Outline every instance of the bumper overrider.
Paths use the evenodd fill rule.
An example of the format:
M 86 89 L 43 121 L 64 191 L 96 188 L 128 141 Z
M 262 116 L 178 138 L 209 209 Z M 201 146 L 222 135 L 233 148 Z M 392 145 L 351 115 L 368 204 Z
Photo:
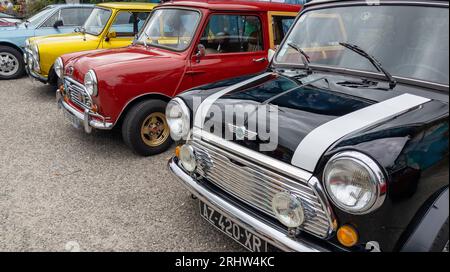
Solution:
M 91 110 L 86 108 L 82 111 L 76 108 L 67 102 L 69 100 L 68 95 L 63 93 L 62 89 L 57 89 L 56 94 L 56 98 L 57 104 L 59 109 L 61 109 L 71 116 L 77 120 L 81 125 L 82 123 L 83 128 L 86 133 L 91 133 L 93 129 L 105 130 L 109 130 L 113 128 L 113 123 L 107 121 L 107 118 Z
M 326 252 L 330 250 L 301 238 L 294 238 L 287 235 L 286 233 L 255 216 L 231 202 L 222 197 L 216 192 L 207 187 L 187 173 L 185 171 L 178 163 L 178 157 L 174 157 L 168 161 L 168 167 L 172 174 L 195 196 L 201 201 L 205 203 L 245 228 L 252 231 L 258 236 L 279 249 L 285 251 L 308 252 Z
M 48 81 L 48 77 L 42 75 L 36 72 L 34 67 L 39 64 L 39 63 L 33 55 L 30 49 L 29 48 L 25 48 L 24 59 L 25 68 L 26 72 L 29 77 L 37 80 L 43 83 L 47 83 Z

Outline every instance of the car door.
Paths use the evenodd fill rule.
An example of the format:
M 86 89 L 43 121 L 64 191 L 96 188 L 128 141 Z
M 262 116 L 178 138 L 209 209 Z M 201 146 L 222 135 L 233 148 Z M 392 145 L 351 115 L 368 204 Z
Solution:
M 109 33 L 102 42 L 102 48 L 111 48 L 124 47 L 130 45 L 135 36 L 140 30 L 143 26 L 145 21 L 150 13 L 150 11 L 118 11 L 107 33 Z
M 82 26 L 93 9 L 89 7 L 78 8 L 76 7 L 60 8 L 50 16 L 37 28 L 35 32 L 35 36 L 42 36 L 47 35 L 68 33 L 73 32 L 76 27 Z M 63 25 L 58 27 L 54 27 L 55 22 L 62 19 Z
M 268 44 L 266 44 L 268 39 L 264 36 L 267 32 L 262 30 L 264 29 L 263 18 L 260 14 L 218 13 L 212 13 L 208 19 L 208 22 L 204 28 L 200 39 L 197 45 L 200 44 L 205 48 L 205 55 L 199 58 L 195 56 L 196 49 L 190 60 L 190 65 L 187 69 L 185 80 L 191 82 L 192 87 L 229 78 L 256 73 L 263 71 L 268 66 L 267 56 Z

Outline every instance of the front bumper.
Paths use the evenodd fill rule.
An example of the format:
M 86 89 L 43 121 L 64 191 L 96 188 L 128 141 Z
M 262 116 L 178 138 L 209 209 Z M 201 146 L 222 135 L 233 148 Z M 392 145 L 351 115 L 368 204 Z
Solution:
M 27 49 L 25 49 L 25 52 L 23 58 L 24 58 L 25 68 L 27 74 L 30 78 L 35 79 L 43 83 L 47 83 L 48 81 L 48 77 L 42 75 L 34 71 L 34 66 L 37 61 Z
M 87 133 L 91 133 L 93 128 L 101 130 L 110 130 L 115 125 L 112 123 L 107 121 L 107 119 L 99 114 L 86 109 L 82 112 L 77 109 L 66 102 L 59 88 L 56 92 L 56 97 L 58 108 L 65 110 L 68 113 L 72 115 L 80 121 L 83 125 L 84 131 Z
M 177 163 L 177 158 L 171 158 L 168 163 L 168 167 L 172 174 L 194 195 L 207 204 L 213 207 L 232 220 L 239 223 L 243 227 L 253 231 L 260 237 L 280 249 L 286 251 L 309 252 L 325 252 L 330 250 L 299 238 L 291 238 L 286 234 L 247 212 L 230 202 L 221 197 L 216 193 L 204 186 L 185 172 Z

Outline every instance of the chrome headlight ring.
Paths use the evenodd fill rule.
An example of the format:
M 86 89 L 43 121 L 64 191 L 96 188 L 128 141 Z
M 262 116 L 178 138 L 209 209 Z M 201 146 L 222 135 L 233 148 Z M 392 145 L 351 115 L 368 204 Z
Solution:
M 84 80 L 84 85 L 89 95 L 93 96 L 97 96 L 98 94 L 98 88 L 97 84 L 98 84 L 97 78 L 95 73 L 94 70 L 90 69 L 85 75 Z
M 371 213 L 376 210 L 384 203 L 387 192 L 387 186 L 385 174 L 379 165 L 370 157 L 362 153 L 354 151 L 346 151 L 334 155 L 328 162 L 325 167 L 323 174 L 323 178 L 325 190 L 331 201 L 336 206 L 343 211 L 351 214 L 360 215 Z
M 171 136 L 176 142 L 188 136 L 190 129 L 190 110 L 182 99 L 178 97 L 176 97 L 169 102 L 166 108 L 166 117 L 170 130 Z
M 63 79 L 64 77 L 64 65 L 62 60 L 61 57 L 58 57 L 54 63 L 53 67 L 56 74 L 59 78 Z

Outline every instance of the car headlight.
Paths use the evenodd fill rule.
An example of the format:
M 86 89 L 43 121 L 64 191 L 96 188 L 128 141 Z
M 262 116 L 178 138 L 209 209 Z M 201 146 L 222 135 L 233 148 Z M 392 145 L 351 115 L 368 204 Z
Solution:
M 196 168 L 197 164 L 194 150 L 192 146 L 188 144 L 184 144 L 180 149 L 179 154 L 179 159 L 184 169 L 190 172 L 193 172 Z
M 53 66 L 54 68 L 54 70 L 57 76 L 62 79 L 64 76 L 64 67 L 62 59 L 59 57 L 58 57 L 55 62 Z
M 383 203 L 387 192 L 385 175 L 376 162 L 368 156 L 358 152 L 352 151 L 335 154 L 325 166 L 323 178 L 326 191 L 334 204 L 340 209 L 351 214 L 366 214 L 374 211 L 380 207 Z
M 183 100 L 177 97 L 171 100 L 168 104 L 166 108 L 166 117 L 170 130 L 172 138 L 176 141 L 180 140 L 185 137 L 189 134 L 190 126 L 190 112 Z
M 95 72 L 91 69 L 85 74 L 84 81 L 84 85 L 88 93 L 92 96 L 96 96 L 98 93 L 97 82 L 97 78 Z

